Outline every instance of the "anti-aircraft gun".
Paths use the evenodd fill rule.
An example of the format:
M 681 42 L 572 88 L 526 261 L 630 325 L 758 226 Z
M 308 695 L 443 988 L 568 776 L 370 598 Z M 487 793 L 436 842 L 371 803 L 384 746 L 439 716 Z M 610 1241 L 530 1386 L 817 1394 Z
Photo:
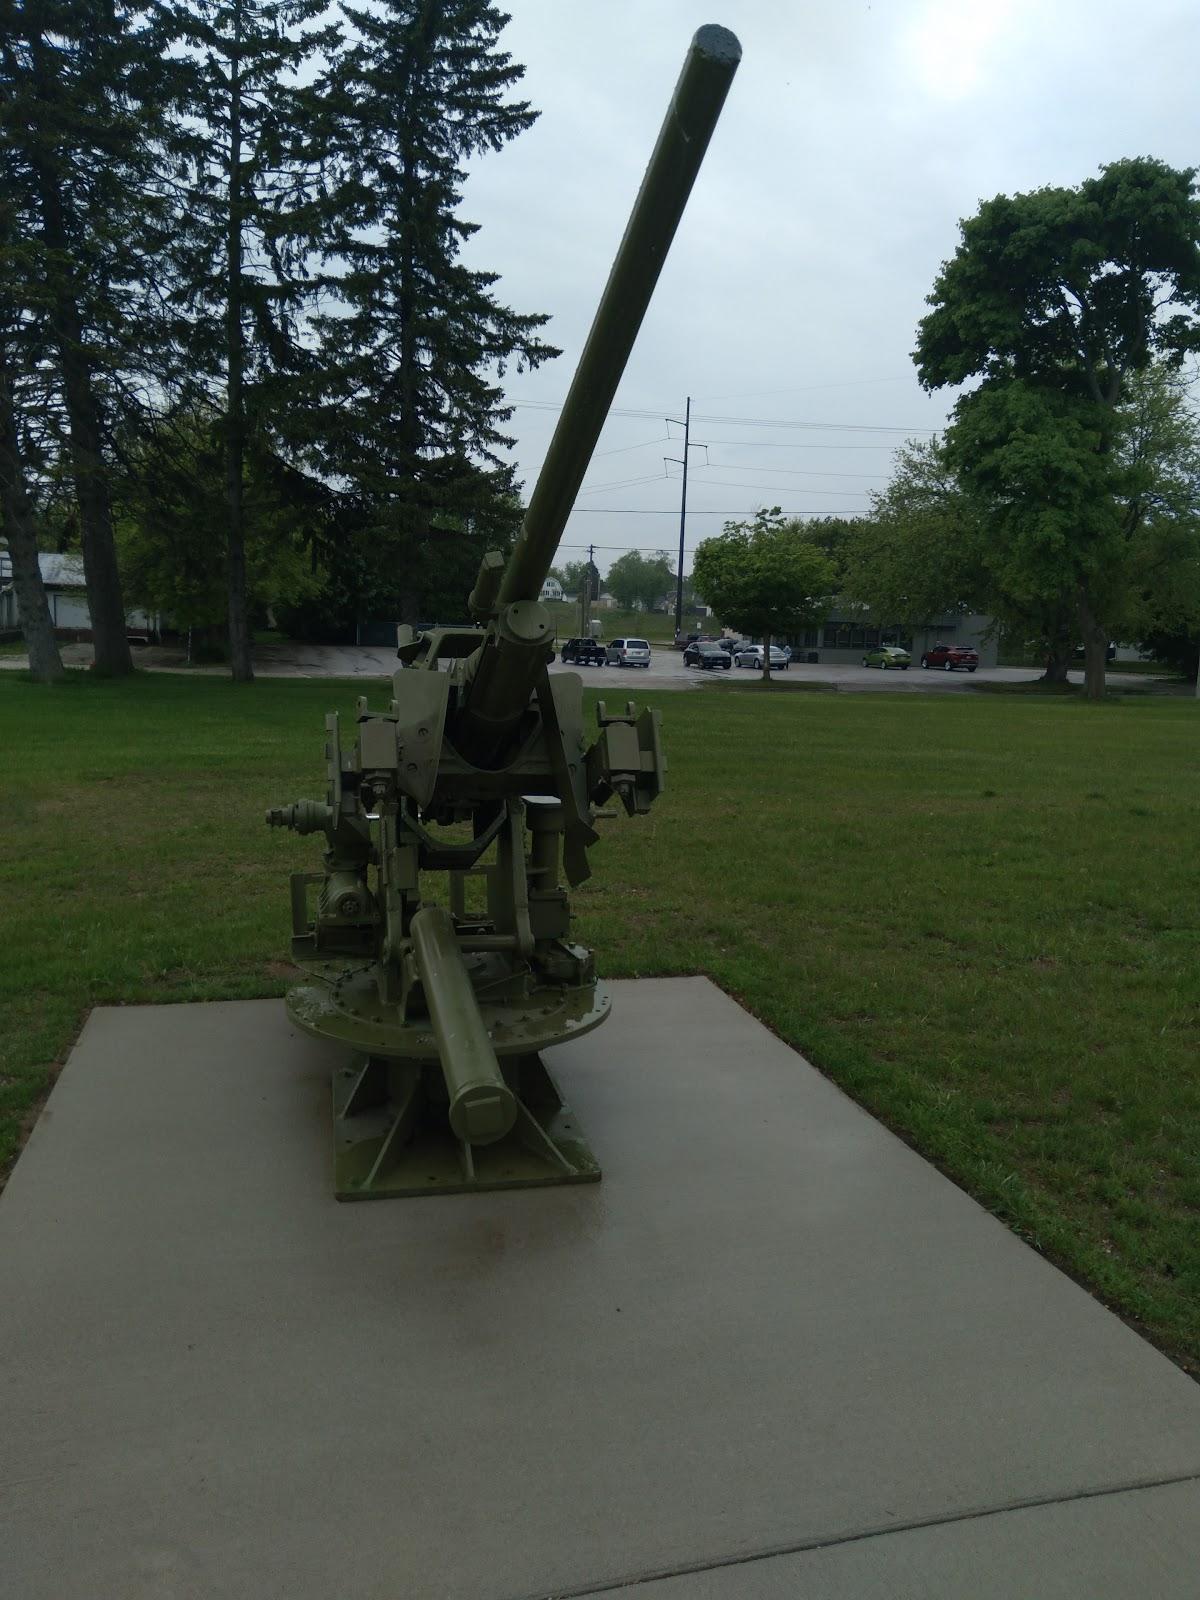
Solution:
M 548 673 L 555 628 L 538 597 L 737 66 L 741 46 L 724 27 L 706 26 L 694 38 L 510 559 L 487 552 L 468 602 L 473 626 L 420 632 L 401 627 L 390 706 L 379 712 L 360 699 L 352 743 L 333 714 L 326 718 L 327 798 L 271 810 L 267 823 L 325 836 L 324 871 L 292 876 L 293 956 L 307 978 L 287 995 L 288 1015 L 302 1030 L 356 1052 L 334 1078 L 335 1192 L 344 1199 L 595 1180 L 601 1172 L 538 1053 L 599 1026 L 611 1009 L 591 952 L 571 939 L 567 890 L 587 878 L 598 807 L 617 799 L 630 815 L 645 812 L 662 789 L 665 768 L 657 711 L 598 707 L 598 737 L 587 741 L 578 673 Z M 435 891 L 432 874 L 446 874 L 444 896 Z

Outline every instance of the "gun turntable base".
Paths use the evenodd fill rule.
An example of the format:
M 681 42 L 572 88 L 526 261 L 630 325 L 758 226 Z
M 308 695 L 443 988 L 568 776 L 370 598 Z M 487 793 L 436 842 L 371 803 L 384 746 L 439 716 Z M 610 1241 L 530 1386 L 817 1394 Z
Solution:
M 375 967 L 309 960 L 304 963 L 308 980 L 289 991 L 286 1003 L 290 1021 L 311 1036 L 352 1048 L 353 1056 L 333 1077 L 335 1194 L 342 1201 L 599 1181 L 602 1172 L 538 1052 L 589 1032 L 608 1017 L 612 1003 L 606 986 L 595 981 L 566 986 L 514 971 L 497 955 L 474 954 L 451 970 L 462 974 L 456 1007 L 435 1009 L 441 1016 L 405 1016 L 399 1007 L 380 999 Z M 471 977 L 482 984 L 482 994 L 471 987 Z
M 439 1065 L 368 1055 L 333 1073 L 335 1194 L 341 1200 L 404 1197 L 599 1181 L 602 1172 L 550 1073 L 537 1055 L 509 1056 L 502 1061 L 505 1080 L 516 1096 L 517 1116 L 509 1133 L 491 1143 L 472 1143 L 457 1137 L 448 1122 L 446 1090 Z

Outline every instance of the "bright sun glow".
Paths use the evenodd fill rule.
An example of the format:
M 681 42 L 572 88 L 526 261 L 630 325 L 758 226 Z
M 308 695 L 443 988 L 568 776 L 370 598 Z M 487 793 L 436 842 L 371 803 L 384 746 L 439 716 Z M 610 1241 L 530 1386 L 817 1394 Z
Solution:
M 988 78 L 991 59 L 999 45 L 1010 35 L 1019 9 L 1019 0 L 929 0 L 908 28 L 906 44 L 911 67 L 923 90 L 932 95 L 951 100 L 966 98 L 983 85 Z

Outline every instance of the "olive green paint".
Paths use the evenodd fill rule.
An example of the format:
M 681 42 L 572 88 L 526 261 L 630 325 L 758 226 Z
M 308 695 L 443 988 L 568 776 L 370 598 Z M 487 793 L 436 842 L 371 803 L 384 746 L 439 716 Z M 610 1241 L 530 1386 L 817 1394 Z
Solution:
M 589 950 L 572 941 L 567 890 L 587 878 L 598 807 L 616 797 L 630 815 L 645 813 L 662 789 L 665 770 L 658 711 L 597 707 L 598 734 L 589 741 L 582 714 L 582 680 L 575 674 L 548 675 L 555 626 L 538 598 L 741 55 L 733 34 L 709 25 L 694 37 L 510 561 L 488 552 L 467 604 L 474 624 L 421 633 L 401 627 L 389 706 L 375 711 L 362 699 L 345 740 L 337 715 L 326 717 L 326 799 L 271 810 L 268 823 L 325 836 L 323 871 L 292 877 L 293 954 L 307 978 L 288 995 L 288 1015 L 305 1032 L 355 1050 L 358 1059 L 335 1076 L 335 1189 L 341 1199 L 594 1180 L 600 1171 L 536 1052 L 598 1027 L 610 1010 Z

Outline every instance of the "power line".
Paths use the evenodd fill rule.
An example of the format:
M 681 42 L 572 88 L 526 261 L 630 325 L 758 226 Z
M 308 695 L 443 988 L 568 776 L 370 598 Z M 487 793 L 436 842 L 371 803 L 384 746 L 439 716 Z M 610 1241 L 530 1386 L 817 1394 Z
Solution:
M 717 469 L 762 472 L 773 472 L 779 474 L 793 476 L 831 476 L 879 481 L 883 474 L 877 473 L 865 474 L 848 472 L 824 471 L 817 469 L 789 469 L 772 466 L 760 468 L 746 464 L 731 462 L 711 462 L 706 465 Z
M 727 445 L 742 449 L 769 449 L 823 451 L 885 451 L 894 452 L 898 447 L 892 442 L 846 444 L 842 443 L 813 443 L 789 440 L 753 440 L 722 438 L 710 438 L 709 445 Z M 672 436 L 668 435 L 607 451 L 596 452 L 593 459 L 612 454 L 629 452 L 675 442 Z
M 665 409 L 651 410 L 611 407 L 607 415 L 653 420 L 661 423 L 664 419 Z M 531 409 L 555 412 L 559 412 L 564 408 L 561 402 L 507 400 L 505 404 L 516 409 Z
M 585 495 L 635 486 L 654 481 L 663 481 L 667 479 L 668 475 L 664 466 L 661 471 L 628 479 L 603 483 L 595 486 L 582 488 L 579 493 Z
M 694 420 L 725 425 L 766 428 L 784 428 L 814 431 L 838 431 L 890 433 L 905 435 L 937 433 L 937 429 L 921 428 L 904 425 L 874 425 L 805 421 L 793 419 L 750 418 L 727 415 L 697 415 Z M 664 412 L 641 409 L 612 407 L 608 415 L 662 421 Z M 516 409 L 531 409 L 555 412 L 562 411 L 562 403 L 510 400 L 505 403 Z
M 787 419 L 746 418 L 715 414 L 698 416 L 697 420 L 724 425 L 770 428 L 792 428 L 809 431 L 839 431 L 908 434 L 935 434 L 937 429 L 915 428 L 904 425 L 873 425 L 803 421 Z
M 753 472 L 773 472 L 779 475 L 798 476 L 834 476 L 876 482 L 880 481 L 881 474 L 867 474 L 830 472 L 772 467 L 758 468 L 731 462 L 709 463 L 695 470 L 706 471 L 712 468 Z M 580 496 L 610 491 L 617 491 L 654 482 L 666 481 L 670 482 L 679 481 L 680 475 L 670 474 L 664 465 L 664 471 L 623 480 L 616 480 L 580 490 Z M 724 480 L 704 478 L 699 480 L 700 486 L 709 485 L 780 491 L 790 486 L 745 484 Z M 815 494 L 839 495 L 862 494 L 866 491 L 844 491 L 824 490 L 805 484 L 806 491 Z
M 701 486 L 715 486 L 734 487 L 750 489 L 755 492 L 782 492 L 786 490 L 792 490 L 797 486 L 785 486 L 735 483 L 728 480 L 706 479 L 701 480 Z M 802 487 L 804 493 L 828 496 L 866 498 L 866 491 L 843 491 L 818 489 L 806 485 Z
M 591 543 L 585 544 L 576 544 L 564 542 L 558 546 L 558 550 L 585 550 L 590 552 L 599 551 L 610 553 L 614 551 L 626 552 L 630 550 L 641 550 L 646 547 L 638 545 L 632 546 L 628 545 L 608 546 Z
M 587 514 L 610 516 L 618 515 L 665 516 L 678 517 L 678 509 L 668 508 L 592 508 L 574 507 L 571 516 Z M 689 508 L 687 516 L 717 516 L 731 518 L 746 517 L 745 505 L 727 510 Z M 784 515 L 803 515 L 814 508 L 802 508 L 795 512 L 784 511 Z M 750 489 L 757 492 L 761 486 L 755 485 L 726 485 L 736 487 Z M 795 492 L 794 486 L 788 486 L 788 492 Z M 819 493 L 822 491 L 803 490 L 807 493 Z M 862 493 L 860 497 L 866 501 L 866 494 Z
M 761 448 L 796 450 L 846 451 L 882 450 L 893 451 L 898 447 L 891 443 L 863 444 L 814 443 L 785 440 L 757 441 L 733 439 L 710 439 L 709 443 L 734 446 L 742 449 Z
M 671 437 L 668 433 L 653 440 L 608 450 L 594 452 L 592 459 L 619 453 L 623 453 L 639 449 L 651 447 L 658 444 L 671 442 Z
M 741 391 L 736 393 L 701 397 L 702 401 L 713 403 L 723 400 L 751 397 L 758 395 L 770 395 L 819 391 L 834 388 L 857 386 L 866 386 L 886 383 L 913 382 L 914 374 L 899 376 L 850 380 L 840 380 L 826 383 L 753 391 Z

